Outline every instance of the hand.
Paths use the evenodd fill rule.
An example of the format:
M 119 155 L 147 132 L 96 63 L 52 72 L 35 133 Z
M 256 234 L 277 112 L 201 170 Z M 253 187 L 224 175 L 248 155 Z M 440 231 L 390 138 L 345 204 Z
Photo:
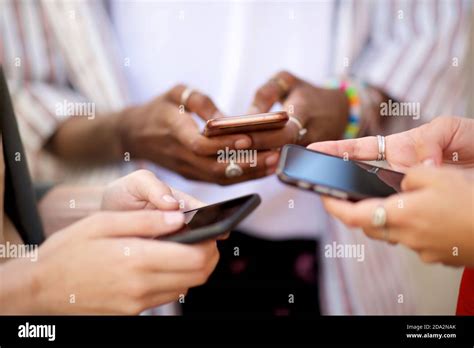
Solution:
M 176 300 L 182 295 L 186 294 L 188 288 L 203 284 L 213 270 L 218 260 L 218 253 L 215 241 L 210 241 L 191 246 L 148 239 L 175 231 L 184 223 L 184 216 L 178 212 L 140 211 L 132 212 L 105 212 L 88 217 L 53 235 L 39 249 L 38 260 L 35 264 L 25 259 L 10 260 L 0 268 L 0 277 L 11 280 L 1 290 L 10 301 L 2 301 L 2 312 L 7 313 L 62 314 L 66 313 L 87 314 L 137 314 L 146 309 Z M 16 289 L 9 291 L 8 286 L 14 286 L 19 279 L 32 279 L 28 286 L 23 284 Z M 15 303 L 8 294 L 18 293 L 23 293 Z
M 410 167 L 426 161 L 432 162 L 436 165 L 446 164 L 465 169 L 474 168 L 474 148 L 471 135 L 474 134 L 474 120 L 456 117 L 438 117 L 429 123 L 405 132 L 395 134 L 385 137 L 386 147 L 386 159 L 392 168 L 398 171 L 405 171 Z M 378 147 L 376 137 L 364 137 L 364 138 L 335 141 L 330 141 L 311 144 L 308 148 L 318 151 L 354 160 L 376 160 L 378 152 Z
M 363 228 L 367 236 L 382 240 L 388 238 L 387 242 L 403 244 L 419 253 L 424 262 L 440 262 L 451 265 L 464 265 L 470 267 L 474 266 L 474 225 L 471 214 L 474 210 L 474 181 L 466 176 L 463 171 L 446 168 L 441 169 L 418 167 L 408 170 L 402 185 L 405 192 L 385 199 L 368 199 L 355 203 L 324 197 L 323 202 L 328 212 L 346 224 L 350 226 Z M 387 211 L 387 220 L 385 229 L 373 227 L 371 222 L 374 211 L 381 204 Z
M 174 171 L 189 179 L 218 183 L 224 185 L 262 177 L 266 175 L 268 167 L 274 167 L 278 159 L 277 153 L 272 151 L 259 152 L 256 157 L 256 166 L 250 163 L 239 163 L 243 170 L 241 177 L 227 178 L 224 173 L 228 163 L 219 163 L 216 158 L 219 150 L 232 149 L 249 149 L 252 144 L 251 138 L 245 134 L 235 135 L 228 135 L 208 138 L 200 134 L 198 126 L 193 119 L 191 113 L 195 113 L 205 120 L 221 115 L 210 98 L 198 92 L 193 92 L 187 101 L 186 110 L 180 109 L 181 96 L 186 86 L 178 85 L 165 94 L 142 106 L 131 107 L 123 111 L 117 119 L 117 125 L 122 145 L 122 153 L 129 152 L 133 158 L 150 160 Z
M 281 72 L 256 91 L 252 106 L 248 112 L 253 113 L 259 113 L 268 112 L 276 102 L 280 102 L 289 115 L 296 117 L 307 131 L 302 139 L 298 139 L 298 126 L 293 122 L 288 122 L 284 129 L 260 132 L 255 132 L 248 134 L 252 140 L 252 147 L 258 149 L 275 149 L 289 143 L 297 143 L 306 145 L 313 141 L 319 141 L 333 139 L 339 139 L 343 134 L 349 114 L 349 103 L 344 93 L 337 89 L 327 89 L 316 87 L 305 81 L 298 78 L 287 72 Z
M 204 203 L 189 195 L 173 188 L 169 187 L 158 179 L 151 171 L 145 170 L 138 170 L 113 182 L 104 190 L 101 207 L 102 210 L 139 210 L 158 209 L 163 211 L 180 209 L 182 211 L 197 209 L 205 205 Z M 218 236 L 217 240 L 222 240 L 227 238 L 228 234 Z
M 180 208 L 179 203 L 171 188 L 157 178 L 151 171 L 145 170 L 139 170 L 114 181 L 105 188 L 102 199 L 101 210 L 139 210 L 148 209 L 171 210 L 176 210 Z

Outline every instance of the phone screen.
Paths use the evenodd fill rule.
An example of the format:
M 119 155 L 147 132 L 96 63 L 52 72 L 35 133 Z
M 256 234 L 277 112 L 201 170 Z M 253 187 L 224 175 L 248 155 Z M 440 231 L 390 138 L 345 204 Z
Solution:
M 401 173 L 360 162 L 347 160 L 337 157 L 314 151 L 298 146 L 291 145 L 285 147 L 284 162 L 282 171 L 284 176 L 297 181 L 314 185 L 318 185 L 333 189 L 342 191 L 348 194 L 350 199 L 360 199 L 372 197 L 385 197 L 400 191 L 400 184 L 405 174 Z
M 158 239 L 178 241 L 181 242 L 191 240 L 202 240 L 219 235 L 221 233 L 229 232 L 226 228 L 234 226 L 242 219 L 248 215 L 260 202 L 258 195 L 253 194 L 210 205 L 184 212 L 185 218 L 185 224 L 181 229 L 168 235 L 164 236 Z

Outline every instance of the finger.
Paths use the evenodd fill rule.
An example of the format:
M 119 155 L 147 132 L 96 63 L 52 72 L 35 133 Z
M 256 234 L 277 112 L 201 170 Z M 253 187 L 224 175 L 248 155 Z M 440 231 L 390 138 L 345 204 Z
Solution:
M 244 177 L 252 178 L 253 174 L 264 172 L 268 169 L 276 166 L 279 159 L 279 151 L 268 151 L 246 150 L 248 151 L 240 154 L 235 152 L 231 154 L 223 153 L 216 158 L 199 158 L 193 157 L 189 162 L 194 164 L 196 168 L 202 168 L 202 171 L 207 172 L 210 177 L 216 180 L 216 181 L 228 179 L 226 176 L 226 170 L 232 161 L 242 169 L 242 176 L 235 179 L 238 179 Z
M 411 222 L 407 220 L 407 211 L 411 197 L 405 195 L 401 198 L 402 195 L 395 195 L 385 199 L 375 198 L 367 199 L 354 203 L 327 197 L 324 197 L 322 201 L 327 211 L 332 215 L 347 225 L 353 227 L 357 227 L 365 229 L 369 229 L 374 228 L 372 220 L 375 211 L 377 207 L 382 206 L 386 209 L 386 226 L 394 228 L 404 227 Z M 402 200 L 403 204 L 400 204 L 400 199 Z
M 226 185 L 245 181 L 260 178 L 274 173 L 279 159 L 279 153 L 276 151 L 265 151 L 257 152 L 256 158 L 253 154 L 251 160 L 244 163 L 236 162 L 242 169 L 242 175 L 237 177 L 227 178 L 225 172 L 230 162 L 226 159 L 221 163 L 218 162 L 216 157 L 199 157 L 184 149 L 181 153 L 181 158 L 178 163 L 180 167 L 180 174 L 185 177 L 191 180 L 197 180 L 206 182 L 217 183 L 221 185 Z
M 202 119 L 207 120 L 217 116 L 218 110 L 216 106 L 212 100 L 206 95 L 194 89 L 191 94 L 187 100 L 185 107 L 187 111 L 193 112 L 200 116 Z M 167 98 L 171 101 L 177 105 L 181 105 L 181 97 L 184 91 L 187 87 L 184 85 L 178 85 L 173 88 L 167 93 Z
M 377 159 L 378 153 L 378 145 L 377 138 L 373 136 L 355 139 L 351 139 L 336 141 L 327 141 L 314 143 L 309 145 L 308 149 L 321 152 L 340 157 L 353 160 L 373 160 Z
M 441 169 L 423 166 L 417 166 L 419 167 L 410 168 L 406 173 L 401 185 L 403 191 L 411 191 L 421 189 L 427 187 L 434 186 L 442 177 L 443 170 Z
M 184 224 L 184 216 L 181 212 L 177 211 L 162 212 L 157 210 L 142 210 L 140 211 L 114 212 L 102 212 L 91 216 L 75 224 L 76 228 L 97 237 L 124 237 L 128 236 L 132 237 L 149 237 L 166 234 L 177 230 Z
M 180 191 L 173 188 L 171 188 L 173 193 L 173 195 L 179 202 L 179 208 L 184 211 L 189 210 L 196 209 L 204 206 L 205 204 L 197 199 L 185 193 Z
M 224 234 L 217 237 L 217 240 L 225 240 L 229 238 L 230 234 L 230 232 L 228 232 Z
M 299 80 L 293 75 L 287 72 L 283 71 L 277 74 L 256 91 L 252 104 L 251 111 L 257 113 L 264 113 L 269 111 L 273 105 L 283 97 L 289 93 L 297 84 Z
M 226 147 L 230 149 L 248 149 L 252 144 L 252 140 L 248 135 L 242 134 L 225 135 L 213 137 L 206 137 L 201 134 L 200 133 L 197 126 L 193 121 L 189 123 L 189 119 L 182 118 L 175 123 L 173 130 L 178 140 L 188 149 L 197 155 L 204 156 L 215 156 L 220 149 L 225 149 Z
M 122 249 L 126 247 L 128 252 L 128 256 L 132 261 L 134 257 L 139 258 L 137 262 L 141 269 L 154 272 L 193 272 L 198 271 L 204 268 L 218 256 L 218 252 L 216 242 L 212 240 L 197 244 L 189 245 L 155 239 L 148 239 L 126 238 L 119 241 Z
M 251 148 L 258 150 L 265 150 L 276 149 L 281 147 L 287 144 L 294 144 L 297 142 L 299 129 L 297 125 L 292 122 L 288 122 L 283 129 L 265 131 L 253 132 L 247 134 L 251 139 L 252 144 Z
M 151 274 L 147 277 L 150 290 L 150 294 L 156 293 L 158 291 L 155 289 L 159 289 L 159 292 L 175 292 L 181 289 L 185 288 L 189 288 L 201 285 L 206 281 L 210 273 L 211 272 L 200 271 L 198 272 L 181 272 L 173 273 L 175 272 L 166 273 L 160 272 Z
M 452 118 L 445 118 L 441 117 L 432 122 L 406 132 L 408 134 L 412 134 L 412 138 L 414 139 L 416 155 L 418 162 L 432 161 L 433 164 L 438 166 L 442 164 L 443 160 L 443 149 L 451 142 L 451 136 L 459 126 L 456 122 L 451 122 Z
M 387 227 L 385 228 L 372 228 L 367 227 L 369 228 L 364 228 L 364 232 L 368 237 L 372 239 L 381 240 L 391 244 L 396 244 L 400 243 L 400 236 L 402 232 L 402 230 L 400 229 Z
M 166 304 L 173 302 L 179 301 L 181 298 L 187 294 L 187 288 L 182 289 L 163 293 L 159 291 L 150 295 L 145 298 L 144 308 L 151 308 Z
M 152 204 L 155 208 L 163 210 L 175 210 L 179 208 L 178 200 L 174 196 L 170 187 L 158 179 L 152 171 L 144 170 L 139 170 L 129 175 L 127 179 L 130 192 L 137 199 L 146 201 Z

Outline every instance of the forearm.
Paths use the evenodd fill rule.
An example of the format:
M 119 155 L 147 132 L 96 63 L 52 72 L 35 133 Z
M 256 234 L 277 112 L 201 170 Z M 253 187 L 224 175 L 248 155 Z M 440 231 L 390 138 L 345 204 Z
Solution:
M 39 210 L 46 236 L 48 236 L 57 231 L 91 214 L 100 210 L 104 189 L 102 186 L 96 186 L 84 187 L 78 186 L 74 187 L 70 186 L 58 186 L 48 192 L 39 203 Z
M 71 117 L 62 123 L 46 144 L 46 149 L 64 161 L 73 162 L 84 162 L 88 164 L 100 164 L 106 162 L 112 162 L 120 160 L 123 156 L 121 148 L 121 142 L 116 128 L 120 118 L 120 113 L 115 114 L 105 115 L 91 119 L 84 117 Z

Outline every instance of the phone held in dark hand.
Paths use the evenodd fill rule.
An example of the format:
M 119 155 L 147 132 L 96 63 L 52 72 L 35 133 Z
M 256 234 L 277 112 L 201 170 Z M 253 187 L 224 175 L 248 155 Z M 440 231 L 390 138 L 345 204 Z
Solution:
M 245 133 L 277 129 L 283 128 L 287 122 L 289 118 L 285 111 L 278 112 L 247 115 L 227 117 L 221 117 L 208 120 L 202 134 L 209 137 L 227 134 Z
M 358 161 L 353 161 L 315 151 L 296 145 L 285 145 L 282 150 L 277 172 L 278 177 L 282 182 L 315 192 L 319 194 L 352 201 L 356 201 L 373 197 L 387 197 L 400 191 L 400 185 L 405 174 Z

